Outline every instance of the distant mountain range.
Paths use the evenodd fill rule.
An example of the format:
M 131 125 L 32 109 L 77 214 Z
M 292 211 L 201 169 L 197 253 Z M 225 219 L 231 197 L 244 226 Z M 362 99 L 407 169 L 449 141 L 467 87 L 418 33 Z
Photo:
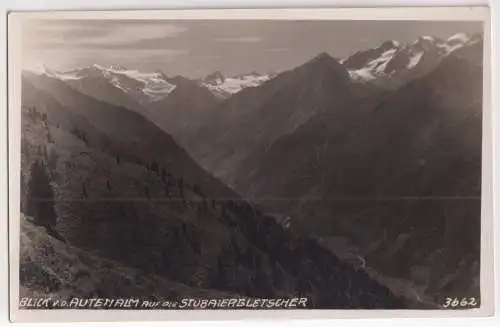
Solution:
M 434 64 L 444 57 L 461 48 L 469 46 L 481 41 L 481 35 L 468 35 L 464 33 L 458 33 L 445 40 L 430 36 L 423 36 L 412 42 L 404 44 L 391 40 L 384 42 L 378 47 L 371 49 L 360 50 L 340 61 L 346 68 L 354 80 L 366 82 L 374 80 L 380 77 L 390 76 L 405 71 L 416 70 Z M 95 64 L 88 67 L 59 72 L 42 66 L 37 72 L 63 80 L 75 85 L 77 81 L 91 80 L 100 77 L 108 81 L 111 85 L 125 93 L 130 97 L 141 103 L 155 102 L 165 98 L 177 87 L 176 77 L 169 77 L 162 72 L 145 73 L 118 65 L 103 67 Z M 217 70 L 203 78 L 194 80 L 201 87 L 207 88 L 217 97 L 226 98 L 248 87 L 255 87 L 275 77 L 279 73 L 271 72 L 263 74 L 255 72 L 232 76 L 225 76 Z
M 218 71 L 196 80 L 157 72 L 145 73 L 119 66 L 103 67 L 97 65 L 63 72 L 48 69 L 23 73 L 23 171 L 28 172 L 35 159 L 49 158 L 52 150 L 59 159 L 53 168 L 60 233 L 78 248 L 95 250 L 103 257 L 151 274 L 197 289 L 209 289 L 253 296 L 310 293 L 318 307 L 365 307 L 370 300 L 380 307 L 402 307 L 407 304 L 436 307 L 440 294 L 478 296 L 481 176 L 482 37 L 458 33 L 446 40 L 425 36 L 404 45 L 390 39 L 374 49 L 361 50 L 340 61 L 323 52 L 295 68 L 279 73 L 253 73 L 227 77 Z M 100 199 L 127 198 L 123 205 L 109 201 L 72 204 L 63 199 L 81 199 L 86 193 Z M 348 263 L 352 258 L 361 258 L 362 265 Z M 47 122 L 39 124 L 45 113 Z
M 206 121 L 214 117 L 214 112 L 210 109 L 243 90 L 255 88 L 282 74 L 274 72 L 262 73 L 253 72 L 234 76 L 226 76 L 217 71 L 199 79 L 191 79 L 180 76 L 169 76 L 162 72 L 142 72 L 117 65 L 106 67 L 91 64 L 91 66 L 60 72 L 43 67 L 35 71 L 35 74 L 49 76 L 63 81 L 80 92 L 94 98 L 138 112 L 175 137 L 185 147 Z M 375 48 L 358 51 L 339 61 L 346 69 L 352 81 L 373 85 L 387 89 L 394 89 L 417 77 L 421 76 L 434 69 L 443 58 L 460 49 L 472 47 L 474 44 L 481 43 L 481 36 L 458 33 L 445 40 L 429 36 L 422 36 L 412 42 L 404 44 L 391 40 L 384 42 Z
M 190 79 L 180 76 L 170 77 L 161 72 L 145 73 L 115 65 L 108 67 L 93 65 L 88 67 L 61 72 L 56 71 L 43 67 L 33 72 L 38 75 L 54 78 L 62 81 L 82 93 L 102 101 L 127 108 L 146 117 L 166 131 L 178 137 L 182 140 L 187 130 L 199 128 L 194 122 L 198 121 L 203 122 L 198 117 L 205 114 L 206 110 L 214 105 L 248 87 L 256 87 L 272 78 L 276 74 L 259 74 L 254 72 L 237 76 L 225 77 L 218 71 L 202 79 Z
M 387 82 L 387 77 L 399 77 L 403 74 L 407 74 L 420 75 L 435 67 L 440 60 L 457 50 L 466 47 L 472 46 L 477 43 L 482 41 L 481 35 L 469 35 L 462 33 L 458 33 L 445 40 L 430 36 L 423 36 L 412 42 L 406 44 L 402 44 L 394 40 L 390 40 L 383 43 L 378 47 L 366 50 L 361 50 L 348 57 L 341 60 L 344 66 L 347 68 L 353 79 L 364 82 L 383 78 L 383 82 Z
M 106 81 L 111 85 L 139 103 L 146 104 L 159 101 L 169 96 L 183 79 L 188 79 L 179 76 L 170 77 L 161 72 L 154 72 L 150 73 L 142 72 L 117 65 L 113 65 L 106 67 L 95 64 L 90 66 L 66 71 L 56 71 L 43 66 L 33 71 L 35 73 L 52 77 L 65 81 L 75 86 L 100 78 Z M 223 99 L 228 97 L 240 91 L 245 88 L 258 86 L 276 75 L 276 73 L 260 74 L 256 72 L 245 74 L 226 77 L 219 72 L 215 72 L 201 79 L 190 79 L 200 87 L 209 89 L 216 96 Z

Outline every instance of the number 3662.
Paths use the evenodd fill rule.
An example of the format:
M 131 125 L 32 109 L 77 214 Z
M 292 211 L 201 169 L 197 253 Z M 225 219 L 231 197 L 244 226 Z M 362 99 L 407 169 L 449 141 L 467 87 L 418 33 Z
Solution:
M 444 308 L 458 308 L 462 307 L 463 308 L 471 307 L 475 307 L 479 304 L 478 303 L 475 297 L 471 297 L 457 298 L 458 297 L 453 298 L 447 297 L 445 300 L 444 304 L 441 306 Z

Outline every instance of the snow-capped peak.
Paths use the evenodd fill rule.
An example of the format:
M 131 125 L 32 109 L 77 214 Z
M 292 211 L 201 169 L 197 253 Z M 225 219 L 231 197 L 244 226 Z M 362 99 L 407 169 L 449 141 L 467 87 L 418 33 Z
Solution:
M 385 72 L 387 65 L 400 50 L 400 43 L 394 40 L 389 40 L 382 43 L 376 48 L 370 49 L 363 52 L 358 52 L 351 57 L 341 60 L 342 65 L 349 60 L 351 65 L 354 65 L 354 68 L 348 69 L 348 71 L 352 79 L 359 81 L 367 81 L 372 80 Z
M 341 63 L 345 65 L 353 79 L 362 82 L 375 79 L 379 76 L 389 75 L 401 70 L 413 70 L 428 54 L 432 53 L 429 60 L 439 60 L 460 48 L 478 42 L 478 40 L 464 33 L 458 33 L 444 40 L 431 36 L 421 36 L 414 40 L 402 45 L 395 41 L 385 41 L 379 47 L 357 52 L 351 56 L 342 60 Z M 386 69 L 390 64 L 390 68 Z
M 414 44 L 416 44 L 424 42 L 433 43 L 437 41 L 433 36 L 424 35 L 426 36 L 421 36 L 416 39 L 413 43 Z
M 454 44 L 458 42 L 461 43 L 465 43 L 469 41 L 470 39 L 470 38 L 467 34 L 463 33 L 458 33 L 453 35 L 446 40 L 446 43 L 450 44 L 452 43 Z
M 228 77 L 226 77 L 219 72 L 214 72 L 203 79 L 201 85 L 209 89 L 211 92 L 220 97 L 227 97 L 231 95 L 239 92 L 243 89 L 249 87 L 254 87 L 258 86 L 272 78 L 271 74 L 261 74 L 254 72 L 244 74 Z
M 397 48 L 400 46 L 400 43 L 395 40 L 389 40 L 380 44 L 376 49 L 380 49 L 385 50 Z
M 93 64 L 86 67 L 74 69 L 62 72 L 57 72 L 42 66 L 38 70 L 38 74 L 44 74 L 51 77 L 57 78 L 64 81 L 100 77 L 107 79 L 111 85 L 126 93 L 130 93 L 141 102 L 157 101 L 167 96 L 177 87 L 167 82 L 164 75 L 160 72 L 148 73 L 140 72 L 136 70 L 129 69 L 121 65 L 112 65 L 108 67 L 104 67 L 98 64 Z
M 81 78 L 80 76 L 73 71 L 63 72 L 58 71 L 50 68 L 45 65 L 41 64 L 36 67 L 30 71 L 38 75 L 43 75 L 59 79 L 64 81 L 71 80 L 77 80 Z
M 27 70 L 33 73 L 38 75 L 42 75 L 47 73 L 51 70 L 45 65 L 40 63 L 35 66 L 28 69 Z
M 464 33 L 458 33 L 451 36 L 444 42 L 438 45 L 440 48 L 444 49 L 446 55 L 447 55 L 458 49 L 470 44 L 474 43 L 474 39 L 470 36 Z
M 393 48 L 383 52 L 380 56 L 368 62 L 366 66 L 360 69 L 354 70 L 350 70 L 349 72 L 352 78 L 356 80 L 366 81 L 375 79 L 377 75 L 383 74 L 387 65 L 397 52 L 397 48 Z
M 417 52 L 413 54 L 413 55 L 409 60 L 407 67 L 407 69 L 411 69 L 417 65 L 423 57 L 424 53 L 422 50 L 421 52 Z
M 83 70 L 87 68 L 99 70 L 102 71 L 110 69 L 97 64 L 93 64 L 88 67 L 84 67 L 79 70 Z
M 141 95 L 137 95 L 141 101 L 157 101 L 169 95 L 174 90 L 176 86 L 167 82 L 164 75 L 159 72 L 147 73 L 136 70 L 128 69 L 122 66 L 112 65 L 109 69 L 103 70 L 103 74 L 115 87 L 119 88 L 125 92 L 130 92 L 134 93 L 141 92 Z
M 224 75 L 218 71 L 216 71 L 206 76 L 203 81 L 204 83 L 212 85 L 218 85 L 223 83 L 225 79 Z
M 394 47 L 399 47 L 400 45 L 400 43 L 398 41 L 394 40 L 389 40 L 389 41 L 392 45 Z
M 118 72 L 121 71 L 125 71 L 128 69 L 125 66 L 117 64 L 112 64 L 114 65 L 110 65 L 109 70 Z

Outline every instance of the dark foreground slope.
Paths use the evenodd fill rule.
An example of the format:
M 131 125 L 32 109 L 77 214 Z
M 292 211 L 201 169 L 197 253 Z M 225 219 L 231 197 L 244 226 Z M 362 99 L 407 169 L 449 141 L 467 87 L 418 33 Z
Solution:
M 225 294 L 258 297 L 285 296 L 309 296 L 311 308 L 400 308 L 408 305 L 363 272 L 342 261 L 311 239 L 294 236 L 270 218 L 255 209 L 195 164 L 167 135 L 157 131 L 154 126 L 128 110 L 97 101 L 53 80 L 30 77 L 23 82 L 22 153 L 22 212 L 29 212 L 29 220 L 39 221 L 45 211 L 33 210 L 33 203 L 53 203 L 56 216 L 54 231 L 33 226 L 22 219 L 21 268 L 21 284 L 23 293 L 115 297 L 149 293 L 153 284 L 158 286 L 151 296 L 155 298 L 167 298 L 190 295 Z M 40 199 L 28 189 L 35 162 L 45 167 L 53 194 L 53 198 Z M 85 277 L 79 270 L 86 271 L 91 276 L 83 285 L 76 275 Z M 33 251 L 32 243 L 38 241 L 45 250 Z M 70 275 L 69 281 L 60 282 L 60 273 Z M 116 262 L 117 268 L 102 268 L 108 262 Z M 69 256 L 77 256 L 76 260 L 65 260 Z M 119 274 L 114 283 L 108 279 Z
M 90 298 L 98 296 L 104 297 L 121 296 L 133 298 L 152 299 L 163 297 L 175 298 L 179 297 L 234 296 L 234 293 L 224 292 L 208 289 L 193 288 L 178 282 L 174 282 L 156 274 L 146 274 L 140 270 L 125 266 L 119 262 L 106 259 L 90 252 L 82 250 L 51 235 L 42 227 L 34 224 L 32 218 L 21 215 L 20 252 L 20 297 L 49 297 L 54 300 L 76 297 L 83 297 Z

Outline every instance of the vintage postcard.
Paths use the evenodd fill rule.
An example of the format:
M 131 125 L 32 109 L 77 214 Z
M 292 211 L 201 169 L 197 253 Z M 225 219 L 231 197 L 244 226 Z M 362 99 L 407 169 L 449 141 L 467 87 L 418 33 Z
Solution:
M 16 13 L 9 14 L 9 148 L 11 312 L 13 321 L 221 319 L 241 317 L 257 318 L 428 317 L 484 316 L 493 314 L 493 279 L 491 189 L 490 26 L 488 7 L 446 8 L 204 10 Z

